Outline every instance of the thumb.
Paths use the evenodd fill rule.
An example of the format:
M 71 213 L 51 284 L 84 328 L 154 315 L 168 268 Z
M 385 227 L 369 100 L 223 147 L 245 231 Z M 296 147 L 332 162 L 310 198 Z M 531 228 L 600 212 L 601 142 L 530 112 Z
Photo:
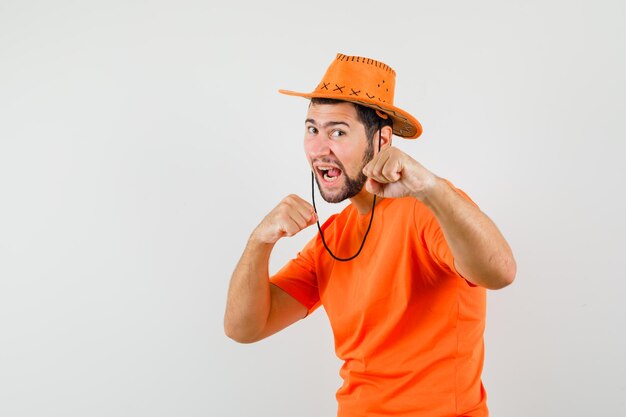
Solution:
M 374 180 L 370 178 L 367 179 L 365 186 L 366 190 L 370 193 L 379 196 L 384 196 L 384 184 L 379 183 Z

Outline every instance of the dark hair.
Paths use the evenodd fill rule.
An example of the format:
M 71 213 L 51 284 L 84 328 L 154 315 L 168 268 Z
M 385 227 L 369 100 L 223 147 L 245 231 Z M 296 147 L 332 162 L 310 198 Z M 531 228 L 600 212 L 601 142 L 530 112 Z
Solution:
M 374 135 L 377 131 L 380 123 L 380 127 L 389 126 L 393 129 L 393 122 L 391 118 L 384 119 L 377 115 L 376 110 L 356 103 L 336 99 L 324 98 L 311 98 L 311 104 L 337 104 L 346 102 L 354 105 L 356 109 L 359 121 L 364 125 L 368 141 L 371 140 Z

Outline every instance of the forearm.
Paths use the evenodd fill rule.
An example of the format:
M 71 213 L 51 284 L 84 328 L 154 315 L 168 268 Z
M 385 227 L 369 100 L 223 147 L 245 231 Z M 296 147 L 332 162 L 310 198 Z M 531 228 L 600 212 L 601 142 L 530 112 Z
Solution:
M 240 342 L 245 342 L 251 340 L 262 331 L 267 321 L 271 305 L 271 300 L 268 268 L 269 258 L 274 245 L 257 241 L 251 237 L 232 275 L 229 287 L 226 310 L 224 320 L 224 329 L 228 337 Z
M 301 318 L 303 307 L 295 299 L 289 307 L 289 301 L 281 303 L 281 295 L 272 297 L 272 289 L 276 290 L 269 282 L 268 266 L 270 255 L 275 243 L 282 237 L 295 235 L 303 229 L 315 223 L 317 219 L 313 206 L 296 195 L 289 195 L 282 200 L 262 221 L 253 232 L 231 278 L 224 321 L 225 332 L 230 338 L 243 343 L 255 341 L 268 326 L 270 332 L 275 332 L 285 327 L 297 319 Z M 278 308 L 272 306 L 272 300 L 277 301 Z M 274 312 L 270 318 L 270 312 L 279 309 L 278 316 Z
M 514 279 L 516 272 L 516 264 L 510 247 L 494 223 L 474 205 L 461 196 L 442 179 L 438 177 L 431 189 L 423 196 L 422 200 L 434 214 L 442 229 L 445 239 L 453 254 L 457 271 L 467 279 L 476 284 L 491 289 L 498 289 L 509 285 Z

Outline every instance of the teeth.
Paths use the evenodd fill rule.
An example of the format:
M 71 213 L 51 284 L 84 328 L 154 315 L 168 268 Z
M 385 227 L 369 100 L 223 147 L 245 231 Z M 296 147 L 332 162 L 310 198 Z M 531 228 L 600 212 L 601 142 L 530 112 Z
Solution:
M 334 167 L 330 166 L 318 166 L 317 168 L 322 174 L 323 179 L 328 182 L 332 182 L 336 181 L 339 176 L 333 177 L 329 177 L 328 175 L 328 171 L 332 169 L 337 169 Z
M 336 181 L 338 177 L 330 177 L 325 173 L 323 176 L 326 181 L 331 182 Z

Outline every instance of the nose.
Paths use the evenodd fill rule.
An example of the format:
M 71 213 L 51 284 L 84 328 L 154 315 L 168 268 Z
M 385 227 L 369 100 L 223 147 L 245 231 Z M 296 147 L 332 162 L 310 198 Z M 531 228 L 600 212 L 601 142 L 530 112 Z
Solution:
M 305 142 L 305 147 L 307 152 L 312 159 L 314 159 L 330 155 L 331 151 L 329 144 L 331 140 L 323 135 L 316 135 L 315 137 L 307 139 Z

